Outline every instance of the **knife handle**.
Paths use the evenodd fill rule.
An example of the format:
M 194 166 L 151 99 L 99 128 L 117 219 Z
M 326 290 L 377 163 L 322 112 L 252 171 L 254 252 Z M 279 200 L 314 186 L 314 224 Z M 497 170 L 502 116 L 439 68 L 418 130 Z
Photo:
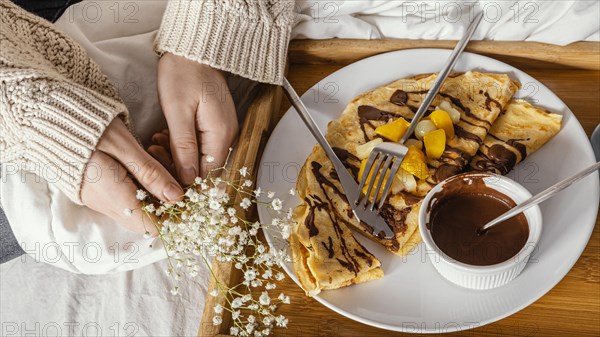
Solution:
M 316 123 L 308 111 L 308 110 L 295 90 L 286 78 L 283 79 L 283 89 L 292 105 L 297 111 L 304 122 L 312 134 L 324 150 L 334 165 L 337 172 L 339 177 L 341 177 L 345 171 L 348 174 L 347 170 L 334 151 L 316 124 Z
M 436 97 L 445 81 L 453 69 L 469 41 L 472 37 L 476 29 L 480 23 L 483 17 L 483 11 L 476 16 L 467 29 L 464 35 L 455 47 L 446 64 L 439 73 L 415 115 L 409 127 L 400 141 L 403 145 L 414 132 L 417 125 Z

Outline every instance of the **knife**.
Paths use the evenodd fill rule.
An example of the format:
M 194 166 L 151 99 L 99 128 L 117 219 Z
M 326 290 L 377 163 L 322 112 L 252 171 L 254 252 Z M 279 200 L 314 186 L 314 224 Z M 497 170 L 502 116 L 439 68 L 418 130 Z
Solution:
M 348 170 L 343 164 L 318 127 L 297 93 L 285 77 L 282 86 L 289 100 L 313 135 L 332 162 L 347 199 L 348 201 L 355 200 L 359 197 L 358 184 L 350 174 Z M 377 213 L 362 209 L 352 202 L 348 202 L 352 209 L 354 216 L 360 221 L 367 225 L 372 230 L 372 234 L 378 237 L 382 237 L 388 239 L 393 238 L 395 234 L 383 218 Z

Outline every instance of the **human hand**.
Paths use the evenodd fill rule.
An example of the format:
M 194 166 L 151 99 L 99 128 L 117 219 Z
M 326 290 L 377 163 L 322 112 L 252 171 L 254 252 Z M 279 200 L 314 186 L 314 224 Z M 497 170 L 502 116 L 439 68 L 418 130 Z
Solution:
M 142 210 L 140 201 L 136 199 L 136 193 L 139 188 L 129 176 L 128 173 L 132 175 L 142 187 L 157 198 L 165 202 L 172 202 L 181 200 L 184 192 L 177 182 L 163 166 L 143 150 L 121 120 L 116 117 L 106 129 L 85 169 L 84 177 L 85 177 L 81 192 L 82 203 L 92 209 L 110 217 L 120 224 L 133 231 L 143 233 L 149 232 L 153 237 L 158 234 L 157 230 L 151 220 Z M 134 214 L 128 215 L 124 214 L 126 209 L 132 210 Z
M 160 102 L 170 130 L 169 136 L 175 171 L 183 184 L 191 184 L 198 175 L 205 176 L 212 168 L 222 166 L 227 156 L 230 147 L 237 136 L 239 127 L 234 103 L 228 88 L 224 74 L 220 71 L 207 66 L 170 53 L 165 53 L 158 62 L 158 91 Z M 214 163 L 207 159 L 214 158 Z
M 173 160 L 170 141 L 170 133 L 168 129 L 163 130 L 163 131 L 155 133 L 152 137 L 153 144 L 148 147 L 147 152 L 159 162 L 164 167 L 172 174 L 175 174 L 176 170 L 175 164 Z

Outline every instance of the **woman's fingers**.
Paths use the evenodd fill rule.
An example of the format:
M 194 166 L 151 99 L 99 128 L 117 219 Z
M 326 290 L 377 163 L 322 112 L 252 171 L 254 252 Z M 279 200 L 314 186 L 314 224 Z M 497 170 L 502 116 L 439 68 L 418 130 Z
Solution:
M 200 150 L 202 156 L 201 160 L 202 176 L 206 176 L 209 171 L 223 166 L 229 153 L 229 149 L 232 145 L 238 134 L 238 124 L 236 110 L 231 96 L 227 93 L 224 100 L 218 100 L 214 98 L 202 103 L 199 108 L 197 121 L 200 132 L 199 136 Z
M 123 165 L 136 179 L 146 190 L 161 200 L 167 202 L 180 201 L 183 195 L 183 191 L 175 179 L 170 174 L 167 169 L 141 148 L 134 138 L 129 132 L 125 126 L 119 119 L 115 119 L 109 126 L 98 145 L 98 149 L 109 155 Z
M 160 145 L 153 145 L 148 148 L 148 153 L 158 161 L 162 165 L 173 175 L 176 173 L 175 165 L 172 159 L 171 155 L 167 150 L 167 149 Z
M 169 152 L 171 151 L 170 148 L 170 144 L 169 135 L 168 133 L 160 132 L 162 133 L 157 133 L 153 135 L 152 139 L 155 144 L 159 145 Z
M 110 217 L 128 229 L 135 232 L 142 233 L 148 232 L 154 236 L 159 235 L 155 225 L 156 221 L 155 217 L 148 217 L 142 210 L 141 202 L 135 198 L 137 188 L 133 181 L 127 177 L 127 170 L 114 159 L 101 151 L 95 151 L 85 170 L 85 177 L 81 192 L 82 201 L 88 207 Z
M 170 148 L 180 180 L 185 184 L 191 184 L 199 174 L 199 153 L 196 135 L 195 118 L 195 111 L 185 111 L 167 112 L 168 107 L 165 114 L 170 131 L 169 139 L 170 143 Z
M 191 184 L 199 174 L 199 157 L 195 119 L 198 105 L 203 88 L 203 82 L 198 71 L 201 67 L 200 63 L 166 52 L 160 59 L 158 65 L 158 92 L 161 106 L 168 124 L 170 140 L 170 150 L 173 156 L 179 178 L 185 184 Z

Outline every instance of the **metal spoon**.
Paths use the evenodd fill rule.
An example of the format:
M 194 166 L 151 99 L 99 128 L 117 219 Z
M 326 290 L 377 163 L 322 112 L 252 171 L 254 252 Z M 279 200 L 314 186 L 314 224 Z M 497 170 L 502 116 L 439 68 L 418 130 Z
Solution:
M 484 225 L 478 232 L 483 233 L 490 228 L 511 218 L 540 203 L 554 196 L 559 192 L 565 189 L 600 168 L 600 162 L 597 162 L 579 173 L 552 186 L 532 197 Z

